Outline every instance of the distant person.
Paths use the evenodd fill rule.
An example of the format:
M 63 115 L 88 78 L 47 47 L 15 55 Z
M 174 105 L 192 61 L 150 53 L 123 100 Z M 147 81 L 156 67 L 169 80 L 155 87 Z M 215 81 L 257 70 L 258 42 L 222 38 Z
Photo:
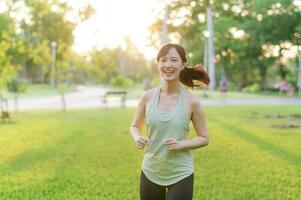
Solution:
M 198 99 L 181 84 L 181 83 L 191 88 L 200 86 L 201 84 L 195 85 L 194 81 L 198 81 L 208 86 L 210 81 L 209 77 L 205 69 L 200 64 L 193 68 L 188 68 L 185 50 L 179 45 L 170 43 L 163 46 L 159 51 L 156 58 L 159 72 L 162 78 L 162 82 L 160 86 L 144 92 L 139 102 L 134 119 L 131 125 L 130 131 L 138 149 L 145 149 L 140 181 L 140 196 L 141 200 L 191 200 L 193 194 L 194 172 L 193 160 L 191 150 L 199 148 L 208 145 L 209 140 L 204 111 Z M 188 139 L 190 121 L 192 121 L 197 136 L 192 139 Z M 147 130 L 147 137 L 140 136 L 144 124 L 146 124 Z
M 293 92 L 293 89 L 292 85 L 286 80 L 284 79 L 280 81 L 279 86 L 279 91 L 280 95 L 287 95 L 292 96 Z
M 221 93 L 223 96 L 223 97 L 227 97 L 226 96 L 228 89 L 228 84 L 226 80 L 227 79 L 222 79 L 219 84 L 219 88 Z

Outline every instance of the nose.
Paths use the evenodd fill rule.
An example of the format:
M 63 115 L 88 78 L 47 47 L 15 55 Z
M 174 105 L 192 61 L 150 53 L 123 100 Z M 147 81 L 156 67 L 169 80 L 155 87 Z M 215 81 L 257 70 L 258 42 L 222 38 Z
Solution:
M 167 60 L 162 66 L 165 68 L 171 68 L 172 66 L 172 62 L 169 60 Z

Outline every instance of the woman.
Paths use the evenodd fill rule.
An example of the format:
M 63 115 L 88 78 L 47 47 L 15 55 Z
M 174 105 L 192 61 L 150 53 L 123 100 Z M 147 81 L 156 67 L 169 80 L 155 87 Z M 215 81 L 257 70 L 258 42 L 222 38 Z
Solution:
M 208 85 L 210 81 L 207 72 L 202 66 L 198 65 L 193 68 L 186 67 L 187 61 L 185 51 L 180 45 L 170 43 L 163 46 L 160 50 L 157 56 L 158 67 L 163 81 L 159 87 L 146 91 L 140 99 L 135 116 L 130 129 L 131 134 L 136 143 L 137 148 L 141 150 L 146 146 L 145 154 L 143 159 L 140 186 L 140 196 L 141 200 L 187 200 L 192 199 L 194 174 L 193 161 L 190 150 L 205 146 L 209 143 L 204 113 L 198 99 L 191 94 L 188 90 L 181 86 L 180 82 L 191 88 L 205 84 Z M 188 140 L 189 126 L 191 120 L 198 136 Z M 143 137 L 140 133 L 143 127 L 145 121 L 147 128 L 147 137 Z

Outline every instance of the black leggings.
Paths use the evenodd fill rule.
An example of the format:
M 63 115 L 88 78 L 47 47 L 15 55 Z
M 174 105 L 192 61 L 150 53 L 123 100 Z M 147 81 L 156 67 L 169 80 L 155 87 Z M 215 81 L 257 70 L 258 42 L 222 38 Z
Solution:
M 152 182 L 144 175 L 143 171 L 141 172 L 140 189 L 140 199 L 143 200 L 192 200 L 193 192 L 193 188 L 194 174 L 190 175 L 189 177 L 185 178 L 178 182 L 174 184 L 167 186 L 163 186 L 156 184 Z

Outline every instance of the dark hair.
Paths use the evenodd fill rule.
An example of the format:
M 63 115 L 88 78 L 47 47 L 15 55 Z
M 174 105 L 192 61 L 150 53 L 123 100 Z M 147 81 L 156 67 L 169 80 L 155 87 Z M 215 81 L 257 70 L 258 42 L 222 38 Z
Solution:
M 168 43 L 161 47 L 161 48 L 158 53 L 156 59 L 158 63 L 161 57 L 166 55 L 171 48 L 175 48 L 176 52 L 177 51 L 181 58 L 182 62 L 185 66 L 183 70 L 180 72 L 179 79 L 183 84 L 191 88 L 196 87 L 208 86 L 210 83 L 210 79 L 208 74 L 205 68 L 200 64 L 197 65 L 193 67 L 187 67 L 186 64 L 187 63 L 186 54 L 184 48 L 178 44 Z

